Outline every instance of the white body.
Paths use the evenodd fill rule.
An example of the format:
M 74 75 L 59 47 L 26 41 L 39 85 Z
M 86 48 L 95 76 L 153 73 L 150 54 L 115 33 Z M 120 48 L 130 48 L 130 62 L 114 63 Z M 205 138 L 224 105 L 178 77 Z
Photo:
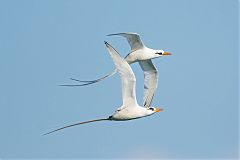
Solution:
M 121 78 L 122 84 L 122 93 L 123 105 L 119 108 L 117 109 L 113 115 L 109 117 L 111 121 L 112 120 L 118 120 L 116 121 L 125 120 L 129 120 L 143 117 L 151 115 L 161 110 L 157 109 L 149 108 L 139 106 L 136 99 L 136 91 L 135 87 L 136 83 L 136 79 L 134 74 L 130 66 L 125 59 L 122 58 L 118 53 L 111 45 L 106 42 L 105 43 L 107 48 L 115 64 L 117 71 L 119 74 Z
M 155 93 L 157 88 L 158 82 L 158 72 L 156 68 L 153 64 L 151 60 L 152 59 L 163 56 L 164 55 L 170 55 L 170 53 L 169 52 L 165 52 L 162 50 L 157 50 L 151 49 L 145 46 L 141 40 L 139 35 L 135 33 L 119 33 L 115 34 L 111 34 L 107 36 L 118 35 L 125 37 L 127 40 L 131 48 L 131 52 L 125 57 L 126 62 L 129 64 L 137 62 L 139 62 L 139 64 L 144 73 L 144 89 L 143 106 L 146 107 L 150 107 Z M 76 85 L 63 85 L 66 86 L 83 86 L 99 82 L 113 75 L 118 71 L 116 69 L 107 75 L 98 79 L 90 81 L 82 81 L 74 79 L 71 79 L 79 82 L 83 82 L 86 84 Z
M 137 62 L 151 59 L 159 57 L 159 55 L 155 54 L 156 52 L 156 50 L 151 49 L 147 47 L 143 46 L 142 48 L 129 53 L 125 58 L 125 59 L 129 64 Z
M 144 117 L 149 116 L 153 114 L 162 110 L 162 109 L 151 107 L 142 107 L 138 105 L 136 98 L 136 90 L 135 92 L 136 79 L 134 74 L 130 66 L 126 60 L 122 58 L 114 48 L 106 42 L 105 43 L 107 48 L 115 64 L 116 68 L 116 70 L 119 74 L 121 78 L 122 84 L 122 95 L 123 105 L 116 110 L 115 113 L 107 118 L 104 118 L 87 121 L 82 122 L 65 126 L 44 134 L 45 135 L 47 135 L 60 130 L 71 127 L 83 124 L 95 122 L 100 121 L 112 120 L 117 121 L 122 121 L 135 119 Z M 143 65 L 140 63 L 141 67 L 147 70 L 149 66 L 147 65 Z M 136 56 L 141 56 L 139 49 L 138 51 L 132 53 L 138 55 Z M 146 89 L 144 94 L 149 93 L 149 89 L 146 93 Z
M 110 115 L 111 119 L 112 120 L 119 121 L 130 120 L 140 118 L 147 116 L 149 116 L 155 113 L 150 110 L 146 110 L 146 109 L 147 108 L 143 107 L 137 105 L 135 106 L 130 107 L 122 108 L 123 106 L 119 107 L 123 109 L 119 110 L 117 110 L 111 117 Z

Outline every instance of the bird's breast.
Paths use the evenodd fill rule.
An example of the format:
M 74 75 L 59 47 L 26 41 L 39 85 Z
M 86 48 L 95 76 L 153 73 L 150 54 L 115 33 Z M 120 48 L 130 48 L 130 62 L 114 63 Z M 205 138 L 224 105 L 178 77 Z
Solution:
M 142 112 L 140 107 L 130 107 L 128 108 L 124 108 L 118 111 L 117 111 L 113 114 L 111 119 L 113 120 L 120 121 L 129 120 L 143 117 L 146 115 Z
M 129 63 L 133 63 L 139 61 L 146 60 L 154 58 L 155 55 L 151 52 L 150 52 L 151 50 L 144 49 L 141 49 L 137 50 L 128 54 L 127 58 L 126 56 L 126 61 Z

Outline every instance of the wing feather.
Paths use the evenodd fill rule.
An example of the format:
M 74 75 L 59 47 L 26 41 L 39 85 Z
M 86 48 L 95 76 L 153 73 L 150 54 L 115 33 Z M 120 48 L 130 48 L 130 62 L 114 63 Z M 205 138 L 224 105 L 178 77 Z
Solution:
M 137 104 L 136 98 L 135 87 L 136 83 L 136 79 L 134 74 L 130 66 L 119 54 L 111 45 L 106 42 L 105 43 L 107 48 L 114 62 L 118 72 L 121 78 L 122 84 L 122 90 L 123 106 L 129 107 Z
M 117 33 L 115 34 L 110 34 L 106 36 L 109 36 L 118 35 L 122 36 L 126 38 L 131 48 L 131 52 L 135 51 L 135 50 L 143 48 L 144 46 L 143 42 L 141 40 L 140 36 L 136 33 Z
M 142 61 L 139 61 L 139 63 L 141 67 L 144 72 L 144 91 L 143 102 L 143 106 L 148 107 L 150 107 L 151 104 L 155 93 L 157 88 L 158 82 L 158 72 L 156 68 L 153 64 L 151 60 L 146 60 Z

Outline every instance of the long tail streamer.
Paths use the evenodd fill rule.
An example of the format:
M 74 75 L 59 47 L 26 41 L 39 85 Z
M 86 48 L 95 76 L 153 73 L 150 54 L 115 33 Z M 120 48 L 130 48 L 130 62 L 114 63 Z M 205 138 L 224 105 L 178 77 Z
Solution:
M 50 134 L 57 131 L 67 128 L 79 125 L 89 123 L 100 121 L 111 120 L 108 118 L 101 118 L 103 119 L 98 119 L 86 121 L 78 123 L 65 126 L 54 130 L 47 133 L 43 134 L 43 136 L 46 135 Z
M 72 80 L 78 82 L 83 83 L 85 84 L 68 84 L 58 85 L 61 86 L 73 87 L 80 86 L 84 86 L 96 83 L 101 81 L 107 78 L 112 76 L 113 75 L 118 71 L 116 69 L 114 70 L 110 73 L 102 77 L 95 80 L 87 80 L 89 81 L 85 80 L 80 80 L 72 78 L 69 78 Z

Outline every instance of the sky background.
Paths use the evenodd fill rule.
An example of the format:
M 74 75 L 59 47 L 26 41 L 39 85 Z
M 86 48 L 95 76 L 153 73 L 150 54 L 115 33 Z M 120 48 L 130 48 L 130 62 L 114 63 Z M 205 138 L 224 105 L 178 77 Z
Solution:
M 199 1 L 187 0 L 123 0 L 119 1 L 107 0 L 8 0 L 0 0 L 0 71 L 1 75 L 0 92 L 0 159 L 15 158 L 109 158 L 176 159 L 221 159 L 237 159 L 238 153 L 238 42 L 238 0 L 203 0 Z M 130 49 L 126 40 L 120 36 L 106 37 L 108 33 L 135 32 L 140 34 L 143 41 L 149 48 L 162 49 L 173 53 L 173 55 L 152 60 L 159 71 L 159 85 L 152 106 L 162 106 L 165 111 L 149 117 L 132 121 L 122 122 L 99 122 L 67 129 L 47 136 L 41 135 L 62 126 L 82 121 L 110 116 L 122 103 L 120 77 L 116 75 L 100 83 L 86 87 L 67 88 L 57 86 L 61 84 L 75 84 L 68 78 L 75 78 L 87 80 L 97 78 L 113 70 L 114 65 L 103 43 L 104 39 L 112 44 L 123 56 L 127 55 Z M 142 104 L 143 88 L 143 74 L 138 64 L 132 64 L 137 80 L 137 97 L 139 104 Z

